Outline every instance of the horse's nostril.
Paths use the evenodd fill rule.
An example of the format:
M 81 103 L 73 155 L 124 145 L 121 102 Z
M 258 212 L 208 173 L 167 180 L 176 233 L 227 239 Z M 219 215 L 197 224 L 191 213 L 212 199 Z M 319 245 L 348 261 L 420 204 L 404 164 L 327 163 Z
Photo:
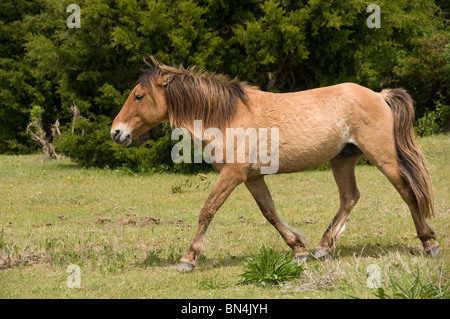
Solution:
M 131 143 L 132 137 L 131 133 L 127 127 L 122 127 L 122 129 L 119 125 L 119 128 L 115 129 L 111 129 L 111 132 L 110 132 L 112 140 L 116 143 L 120 145 L 128 145 Z
M 116 130 L 111 131 L 111 136 L 113 140 L 117 140 L 120 137 L 121 131 L 120 129 L 116 129 Z

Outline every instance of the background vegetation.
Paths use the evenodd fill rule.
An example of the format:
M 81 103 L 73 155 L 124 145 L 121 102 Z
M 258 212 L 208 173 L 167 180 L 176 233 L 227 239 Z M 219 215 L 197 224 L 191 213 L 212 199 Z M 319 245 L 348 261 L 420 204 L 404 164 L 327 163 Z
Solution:
M 147 52 L 167 64 L 188 66 L 195 65 L 252 83 L 264 90 L 282 92 L 307 89 L 349 81 L 358 83 L 376 90 L 387 87 L 405 87 L 416 101 L 419 134 L 425 135 L 440 132 L 448 126 L 450 98 L 450 54 L 449 3 L 443 0 L 397 1 L 380 0 L 376 2 L 381 7 L 381 28 L 368 29 L 366 7 L 372 2 L 337 0 L 305 0 L 301 1 L 279 0 L 258 1 L 182 0 L 81 0 L 77 2 L 81 9 L 81 29 L 66 27 L 67 7 L 73 0 L 54 1 L 48 0 L 14 0 L 0 2 L 0 153 L 25 153 L 34 151 L 38 146 L 25 131 L 38 109 L 43 127 L 50 133 L 51 126 L 58 118 L 62 126 L 62 136 L 57 143 L 57 152 L 62 152 L 86 166 L 124 166 L 134 170 L 193 170 L 188 167 L 175 167 L 168 157 L 160 156 L 161 150 L 170 148 L 169 127 L 165 124 L 153 130 L 148 137 L 152 140 L 139 149 L 133 147 L 121 151 L 109 141 L 109 125 L 128 95 L 144 65 L 142 60 Z M 72 134 L 72 105 L 77 105 L 81 115 Z

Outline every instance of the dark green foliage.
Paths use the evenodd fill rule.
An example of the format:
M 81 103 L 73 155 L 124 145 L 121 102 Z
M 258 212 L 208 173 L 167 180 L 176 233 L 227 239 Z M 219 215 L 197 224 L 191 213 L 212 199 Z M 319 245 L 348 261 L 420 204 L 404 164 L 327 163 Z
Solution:
M 117 145 L 110 139 L 110 130 L 112 122 L 110 118 L 103 116 L 98 116 L 96 121 L 89 121 L 81 117 L 77 119 L 72 134 L 72 123 L 67 124 L 62 130 L 62 134 L 56 141 L 56 150 L 71 158 L 71 159 L 85 167 L 116 168 L 121 167 L 132 172 L 142 172 L 167 171 L 187 173 L 194 173 L 210 169 L 210 165 L 203 163 L 199 164 L 173 163 L 171 156 L 171 151 L 174 144 L 179 141 L 171 141 L 170 129 L 167 126 L 161 137 L 155 140 L 151 139 L 138 147 L 134 145 L 127 147 Z
M 252 255 L 252 257 L 247 259 L 244 263 L 246 270 L 241 276 L 243 279 L 242 283 L 256 283 L 264 285 L 269 284 L 279 284 L 299 277 L 305 268 L 297 262 L 294 258 L 283 253 L 279 252 L 272 248 L 266 248 L 264 245 L 259 252 Z
M 73 134 L 69 126 L 63 128 L 61 137 L 56 142 L 56 150 L 70 157 L 75 161 L 86 167 L 103 167 L 107 166 L 112 168 L 120 166 L 120 160 L 114 157 L 114 153 L 115 147 L 114 143 L 110 138 L 110 130 L 111 120 L 103 116 L 99 116 L 96 122 L 90 122 L 83 118 L 79 118 L 76 122 Z
M 450 122 L 450 105 L 444 104 L 444 97 L 441 95 L 439 100 L 435 101 L 435 110 L 427 110 L 423 116 L 417 120 L 417 125 L 416 130 L 419 135 L 426 136 L 441 133 Z M 449 129 L 447 126 L 447 132 Z
M 138 151 L 117 149 L 108 143 L 98 143 L 109 133 L 101 131 L 95 134 L 94 127 L 106 125 L 103 116 L 112 119 L 119 111 L 144 66 L 142 60 L 148 52 L 166 64 L 190 66 L 197 65 L 208 70 L 229 75 L 271 91 L 282 92 L 307 89 L 349 81 L 356 82 L 376 90 L 386 87 L 403 87 L 409 91 L 416 102 L 418 118 L 437 109 L 434 101 L 439 100 L 444 105 L 450 105 L 450 33 L 448 25 L 448 6 L 446 1 L 433 1 L 381 0 L 377 2 L 381 9 L 381 29 L 369 29 L 366 25 L 368 4 L 362 1 L 288 0 L 246 1 L 194 0 L 84 0 L 78 3 L 81 9 L 81 29 L 66 27 L 67 7 L 72 0 L 15 0 L 0 2 L 0 153 L 33 151 L 37 148 L 24 131 L 31 118 L 30 110 L 35 106 L 43 109 L 42 124 L 47 130 L 58 118 L 62 124 L 69 123 L 72 117 L 70 106 L 75 103 L 90 124 L 84 130 L 95 139 L 91 144 L 102 148 L 108 155 L 128 157 L 127 165 L 133 169 L 147 158 L 158 157 L 158 166 L 165 161 L 162 154 L 154 153 L 168 149 L 167 136 L 163 135 L 161 143 L 149 143 Z M 124 164 L 119 158 L 107 163 L 104 155 L 97 154 L 91 165 L 111 166 Z M 79 136 L 73 139 L 73 143 L 82 143 Z

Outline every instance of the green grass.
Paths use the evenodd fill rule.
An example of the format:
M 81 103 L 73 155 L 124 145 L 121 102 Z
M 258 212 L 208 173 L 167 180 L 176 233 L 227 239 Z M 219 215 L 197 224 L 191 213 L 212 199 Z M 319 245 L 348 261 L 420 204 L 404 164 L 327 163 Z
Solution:
M 23 156 L 0 156 L 0 298 L 350 298 L 376 298 L 377 289 L 367 287 L 367 266 L 375 264 L 381 269 L 381 286 L 388 295 L 395 293 L 391 282 L 392 268 L 401 266 L 414 283 L 413 269 L 420 268 L 423 278 L 434 287 L 448 283 L 450 207 L 448 199 L 450 175 L 450 135 L 440 135 L 419 139 L 430 164 L 430 171 L 435 189 L 436 217 L 428 222 L 437 233 L 442 253 L 436 260 L 421 256 L 422 248 L 406 205 L 384 176 L 373 166 L 359 166 L 356 173 L 361 199 L 355 208 L 331 258 L 324 260 L 309 260 L 300 276 L 279 285 L 241 284 L 245 261 L 264 246 L 281 253 L 289 253 L 288 247 L 273 227 L 266 222 L 245 186 L 239 186 L 219 211 L 209 228 L 200 260 L 193 273 L 179 274 L 176 270 L 176 261 L 185 253 L 195 233 L 199 212 L 218 174 L 186 175 L 164 174 L 134 175 L 122 170 L 83 169 L 66 158 L 58 162 L 42 161 L 41 155 Z M 311 171 L 293 174 L 270 176 L 266 179 L 278 210 L 283 219 L 309 236 L 308 244 L 312 250 L 318 242 L 340 204 L 337 189 L 330 171 Z M 66 271 L 70 264 L 79 265 L 81 270 L 81 289 L 69 289 L 65 283 L 69 275 Z
M 387 294 L 385 288 L 380 287 L 375 295 L 381 299 L 450 299 L 450 281 L 447 281 L 444 285 L 442 282 L 443 272 L 443 267 L 441 268 L 441 272 L 436 283 L 429 277 L 426 269 L 424 274 L 420 266 L 416 265 L 415 269 L 409 270 L 399 267 L 393 267 L 389 274 L 389 282 L 391 291 L 391 295 Z

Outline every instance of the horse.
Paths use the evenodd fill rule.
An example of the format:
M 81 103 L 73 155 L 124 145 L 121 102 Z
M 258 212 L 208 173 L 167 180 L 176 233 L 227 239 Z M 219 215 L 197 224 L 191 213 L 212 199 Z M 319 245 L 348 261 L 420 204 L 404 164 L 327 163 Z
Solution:
M 250 155 L 247 147 L 244 162 L 227 161 L 225 157 L 211 163 L 219 175 L 200 212 L 196 233 L 187 252 L 180 260 L 177 271 L 188 272 L 193 270 L 201 253 L 206 231 L 215 214 L 235 188 L 242 183 L 247 187 L 265 218 L 279 233 L 292 251 L 292 255 L 300 262 L 305 262 L 311 252 L 314 258 L 326 257 L 334 249 L 339 235 L 343 232 L 350 213 L 360 197 L 355 177 L 355 166 L 362 154 L 381 171 L 395 188 L 409 208 L 419 238 L 427 255 L 434 257 L 441 251 L 435 233 L 425 219 L 434 216 L 433 190 L 424 155 L 416 141 L 413 129 L 414 113 L 414 101 L 403 88 L 387 89 L 377 92 L 354 83 L 346 83 L 296 92 L 282 93 L 265 92 L 247 83 L 195 67 L 188 68 L 167 66 L 152 58 L 152 63 L 145 61 L 148 68 L 142 71 L 137 83 L 114 120 L 111 129 L 111 138 L 119 145 L 129 145 L 132 140 L 163 121 L 169 120 L 172 128 L 184 128 L 194 135 L 194 120 L 202 120 L 204 130 L 211 128 L 254 128 L 258 130 L 265 128 L 278 128 L 278 167 L 277 174 L 304 171 L 329 162 L 340 195 L 340 207 L 314 250 L 308 250 L 306 237 L 281 219 L 276 209 L 262 172 L 267 163 L 248 160 Z M 226 143 L 216 143 L 216 147 L 223 147 L 221 154 L 225 154 Z M 206 146 L 212 139 L 204 138 L 201 143 Z M 237 147 L 228 151 L 237 152 Z

